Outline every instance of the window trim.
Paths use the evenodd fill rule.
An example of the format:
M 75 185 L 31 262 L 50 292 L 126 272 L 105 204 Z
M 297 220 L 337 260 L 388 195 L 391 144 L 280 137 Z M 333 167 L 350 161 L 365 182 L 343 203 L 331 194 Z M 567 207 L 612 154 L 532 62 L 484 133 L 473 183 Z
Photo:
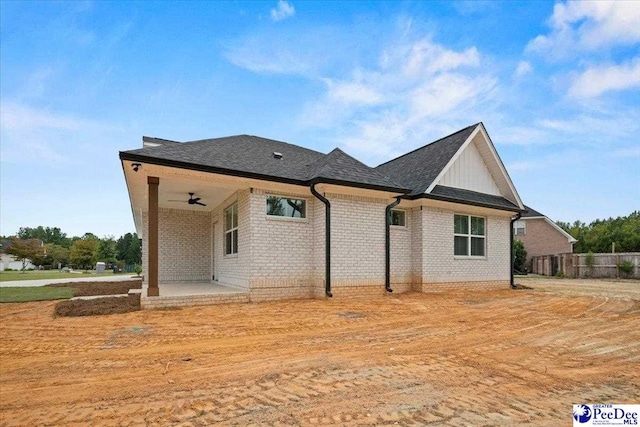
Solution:
M 226 207 L 223 211 L 223 216 L 224 220 L 223 223 L 224 227 L 223 244 L 223 257 L 238 257 L 239 230 L 239 211 L 238 202 L 236 201 Z M 234 208 L 235 206 L 237 221 L 237 225 L 233 228 L 233 210 L 231 216 L 231 227 L 227 230 L 227 211 Z M 226 242 L 227 238 L 227 234 L 231 234 L 231 252 L 227 253 L 227 247 Z M 235 230 L 238 235 L 238 241 L 234 248 L 233 239 L 233 233 Z M 233 251 L 235 248 L 235 252 Z
M 395 208 L 390 210 L 390 214 L 391 216 L 391 212 L 396 211 L 403 212 L 404 214 L 404 225 L 395 225 L 391 223 L 390 224 L 391 227 L 398 229 L 405 229 L 408 227 L 407 214 L 407 210 L 403 209 L 397 209 Z
M 454 234 L 453 232 L 454 240 L 454 259 L 487 259 L 487 217 L 483 216 L 474 215 L 465 213 L 454 213 Z M 468 219 L 468 234 L 455 233 L 455 216 L 466 216 Z M 471 217 L 482 218 L 484 222 L 484 235 L 475 235 L 471 234 Z M 455 237 L 467 237 L 467 255 L 455 255 Z M 471 255 L 471 238 L 482 238 L 484 243 L 483 248 L 484 255 Z
M 305 197 L 284 195 L 280 194 L 269 193 L 265 195 L 265 216 L 267 220 L 274 220 L 302 222 L 306 222 L 308 219 L 308 213 L 309 199 Z M 278 197 L 284 199 L 300 200 L 304 202 L 305 210 L 305 217 L 294 217 L 275 215 L 270 215 L 266 210 L 266 204 L 269 197 Z
M 526 221 L 522 220 L 519 220 L 515 221 L 513 226 L 514 228 L 514 235 L 517 236 L 525 236 L 526 234 Z M 522 229 L 523 231 L 522 233 L 518 233 L 518 229 Z M 522 225 L 522 227 L 517 227 L 518 223 Z

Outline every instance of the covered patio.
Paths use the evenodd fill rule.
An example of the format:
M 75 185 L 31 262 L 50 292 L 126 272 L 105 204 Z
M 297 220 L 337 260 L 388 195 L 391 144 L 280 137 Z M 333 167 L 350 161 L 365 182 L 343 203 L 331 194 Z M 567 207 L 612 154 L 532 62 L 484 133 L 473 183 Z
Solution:
M 250 302 L 250 296 L 249 291 L 222 284 L 217 282 L 193 282 L 191 283 L 162 283 L 158 285 L 159 291 L 159 296 L 148 296 L 148 284 L 143 284 L 141 295 L 141 304 L 142 308 L 158 308 L 179 307 L 201 305 L 219 304 L 236 302 Z

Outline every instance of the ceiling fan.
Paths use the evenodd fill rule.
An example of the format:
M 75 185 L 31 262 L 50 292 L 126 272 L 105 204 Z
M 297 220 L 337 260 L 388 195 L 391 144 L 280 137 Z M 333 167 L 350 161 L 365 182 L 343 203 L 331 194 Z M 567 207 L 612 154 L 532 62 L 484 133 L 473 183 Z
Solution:
M 167 200 L 170 202 L 186 202 L 190 205 L 196 205 L 205 206 L 207 205 L 201 202 L 200 203 L 201 197 L 193 197 L 195 193 L 191 192 L 189 192 L 190 197 L 189 200 Z

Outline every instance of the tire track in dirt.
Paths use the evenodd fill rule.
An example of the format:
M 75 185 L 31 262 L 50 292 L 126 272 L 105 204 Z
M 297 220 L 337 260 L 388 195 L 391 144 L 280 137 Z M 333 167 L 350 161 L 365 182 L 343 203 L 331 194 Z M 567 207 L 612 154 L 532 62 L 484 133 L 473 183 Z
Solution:
M 607 296 L 566 296 L 547 292 L 501 291 L 488 293 L 405 294 L 363 300 L 297 301 L 130 313 L 125 315 L 82 319 L 51 319 L 52 304 L 35 304 L 27 310 L 18 305 L 2 305 L 0 384 L 0 425 L 341 425 L 510 425 L 529 422 L 539 426 L 566 423 L 573 402 L 637 402 L 640 379 L 636 361 L 640 358 L 638 301 Z

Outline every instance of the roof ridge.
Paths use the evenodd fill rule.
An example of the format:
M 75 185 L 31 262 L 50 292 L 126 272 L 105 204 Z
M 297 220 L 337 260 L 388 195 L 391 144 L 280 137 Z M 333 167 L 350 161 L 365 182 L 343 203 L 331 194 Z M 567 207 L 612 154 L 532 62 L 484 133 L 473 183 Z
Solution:
M 483 123 L 479 122 L 474 124 L 473 124 L 452 133 L 429 143 L 404 154 L 382 163 L 375 167 L 376 168 L 394 161 L 409 155 L 415 152 L 425 148 L 433 145 L 455 135 L 464 131 L 470 128 L 475 127 Z
M 309 178 L 310 179 L 318 178 L 321 173 L 327 168 L 330 168 L 330 161 L 337 155 L 341 155 L 346 157 L 355 162 L 359 166 L 365 168 L 367 172 L 382 180 L 394 185 L 398 186 L 398 188 L 403 188 L 403 186 L 392 180 L 388 175 L 381 172 L 357 159 L 338 147 L 336 147 L 323 157 L 307 165 L 307 167 L 316 168 L 311 171 Z
M 230 135 L 221 137 L 213 138 L 207 138 L 189 141 L 185 141 L 185 143 L 200 143 L 231 138 L 244 137 L 248 137 L 271 142 L 282 144 L 293 147 L 297 149 L 301 149 L 309 151 L 320 154 L 327 155 L 319 151 L 308 148 L 300 145 L 294 144 L 287 142 L 270 138 L 266 138 L 261 136 L 246 134 L 237 134 L 235 135 Z
M 144 134 L 142 138 L 144 143 L 145 140 L 152 140 L 168 142 L 175 143 L 182 143 L 179 141 L 171 140 L 163 138 L 154 137 L 150 136 L 144 136 Z

